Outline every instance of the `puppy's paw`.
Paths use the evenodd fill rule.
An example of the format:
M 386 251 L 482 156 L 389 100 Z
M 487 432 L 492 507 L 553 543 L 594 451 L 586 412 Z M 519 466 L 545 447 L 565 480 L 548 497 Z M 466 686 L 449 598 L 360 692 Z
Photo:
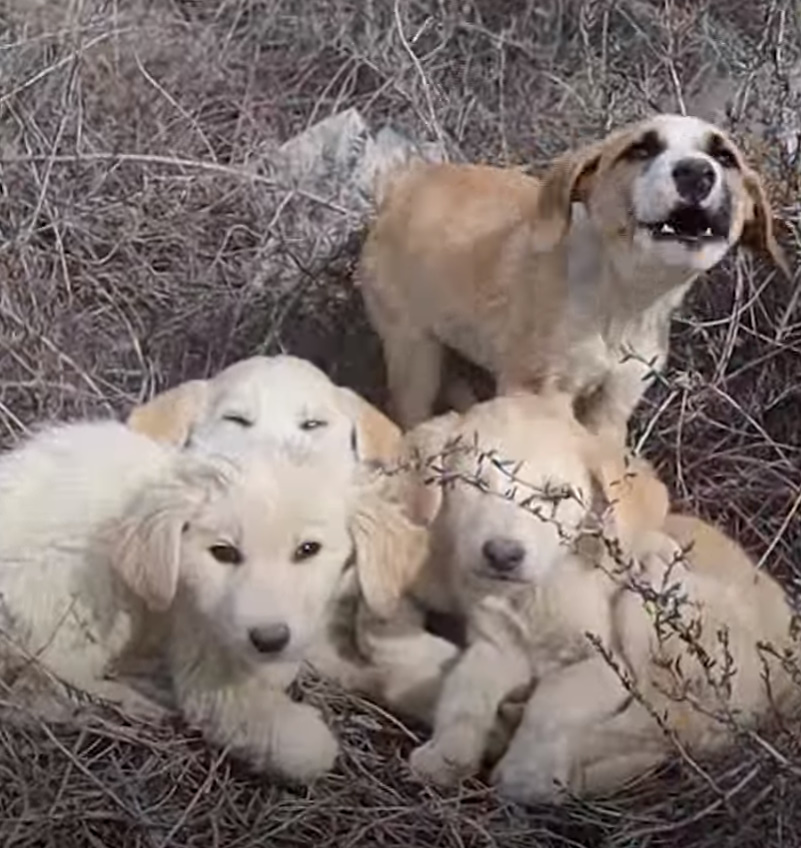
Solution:
M 550 745 L 546 744 L 534 746 L 527 751 L 522 751 L 514 745 L 493 769 L 490 780 L 491 784 L 496 787 L 500 795 L 508 799 L 522 804 L 543 803 L 555 804 L 564 801 L 568 796 L 569 767 L 564 746 L 558 743 Z
M 454 786 L 472 775 L 478 770 L 478 766 L 472 757 L 468 757 L 455 751 L 449 746 L 442 745 L 432 740 L 415 749 L 410 755 L 409 764 L 410 768 L 415 775 L 436 785 L 445 788 Z
M 308 783 L 332 770 L 339 752 L 339 745 L 335 737 L 324 721 L 320 713 L 312 707 L 302 704 L 293 704 L 275 728 L 273 742 L 272 759 L 274 768 L 287 778 L 303 783 Z

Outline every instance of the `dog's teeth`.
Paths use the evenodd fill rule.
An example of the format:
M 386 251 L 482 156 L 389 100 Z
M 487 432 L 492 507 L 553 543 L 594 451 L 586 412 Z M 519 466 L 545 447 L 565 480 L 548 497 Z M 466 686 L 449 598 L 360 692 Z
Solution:
M 675 234 L 675 228 L 667 222 L 661 223 L 660 233 L 670 235 Z
M 711 228 L 712 227 L 707 227 L 702 234 L 703 237 L 711 237 L 713 234 Z

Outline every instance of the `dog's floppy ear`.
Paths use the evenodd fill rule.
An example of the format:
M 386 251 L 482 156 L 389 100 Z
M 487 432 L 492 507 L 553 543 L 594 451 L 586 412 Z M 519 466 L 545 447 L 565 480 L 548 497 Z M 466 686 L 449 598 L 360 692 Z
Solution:
M 396 461 L 400 453 L 402 442 L 402 431 L 397 425 L 375 407 L 355 392 L 345 387 L 339 387 L 345 408 L 354 422 L 356 430 L 356 454 L 360 461 L 387 465 Z
M 670 507 L 667 487 L 659 479 L 650 463 L 643 458 L 628 455 L 617 442 L 596 437 L 592 439 L 589 454 L 589 469 L 600 492 L 604 513 L 602 527 L 606 538 L 618 541 L 623 552 L 630 554 L 636 551 L 638 540 L 645 537 L 649 532 L 662 529 Z
M 391 617 L 405 591 L 416 579 L 428 553 L 428 529 L 410 519 L 402 505 L 385 496 L 382 480 L 374 480 L 364 486 L 358 495 L 350 524 L 356 550 L 356 566 L 361 591 L 369 609 L 381 618 Z
M 131 429 L 157 440 L 180 446 L 186 442 L 193 424 L 201 415 L 206 405 L 208 397 L 208 380 L 191 380 L 158 394 L 148 402 L 135 408 L 130 414 L 126 423 Z
M 769 255 L 775 264 L 789 280 L 793 277 L 784 252 L 776 240 L 774 229 L 774 219 L 773 212 L 762 181 L 758 174 L 746 167 L 743 171 L 743 182 L 752 204 L 752 215 L 746 218 L 741 239 L 741 244 L 756 252 Z
M 171 486 L 166 488 L 152 487 L 138 496 L 123 519 L 110 528 L 110 555 L 112 568 L 128 588 L 153 611 L 167 610 L 174 599 L 177 587 L 180 557 L 180 542 L 184 521 L 181 500 Z
M 442 484 L 437 478 L 440 465 L 438 458 L 453 437 L 461 416 L 455 412 L 449 412 L 420 424 L 407 433 L 404 438 L 403 456 L 405 481 L 408 487 L 407 501 L 409 510 L 415 520 L 430 526 L 438 515 L 442 502 Z
M 594 176 L 599 164 L 606 142 L 596 142 L 574 151 L 570 151 L 557 157 L 543 177 L 537 204 L 534 234 L 534 245 L 537 250 L 546 251 L 553 249 L 565 236 L 571 221 L 571 205 L 575 202 L 585 202 L 588 198 Z

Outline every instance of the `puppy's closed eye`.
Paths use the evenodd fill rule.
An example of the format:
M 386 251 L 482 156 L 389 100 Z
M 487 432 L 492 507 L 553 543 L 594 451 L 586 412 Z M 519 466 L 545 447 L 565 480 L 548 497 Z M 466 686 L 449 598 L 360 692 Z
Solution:
M 253 427 L 253 421 L 241 414 L 237 413 L 227 413 L 222 416 L 222 420 L 234 423 L 245 428 Z
M 213 545 L 209 548 L 209 552 L 219 563 L 230 565 L 241 565 L 245 558 L 239 548 L 229 543 L 220 542 Z
M 298 545 L 293 553 L 292 560 L 295 563 L 300 563 L 308 560 L 316 556 L 321 551 L 322 546 L 319 542 L 313 541 L 305 541 Z

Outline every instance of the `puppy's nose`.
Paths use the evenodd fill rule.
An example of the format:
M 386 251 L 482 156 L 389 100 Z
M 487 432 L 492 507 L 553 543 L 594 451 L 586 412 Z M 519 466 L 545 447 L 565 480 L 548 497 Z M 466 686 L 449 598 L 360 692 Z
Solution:
M 279 623 L 253 628 L 249 632 L 249 639 L 258 652 L 264 654 L 271 654 L 278 653 L 286 647 L 290 639 L 290 628 L 284 623 Z
M 697 157 L 681 159 L 673 168 L 673 178 L 678 192 L 681 198 L 692 204 L 700 203 L 709 195 L 716 181 L 716 173 L 710 162 Z
M 525 556 L 525 550 L 522 544 L 516 540 L 505 537 L 494 537 L 487 540 L 482 547 L 482 553 L 492 569 L 500 574 L 511 574 L 520 566 Z

